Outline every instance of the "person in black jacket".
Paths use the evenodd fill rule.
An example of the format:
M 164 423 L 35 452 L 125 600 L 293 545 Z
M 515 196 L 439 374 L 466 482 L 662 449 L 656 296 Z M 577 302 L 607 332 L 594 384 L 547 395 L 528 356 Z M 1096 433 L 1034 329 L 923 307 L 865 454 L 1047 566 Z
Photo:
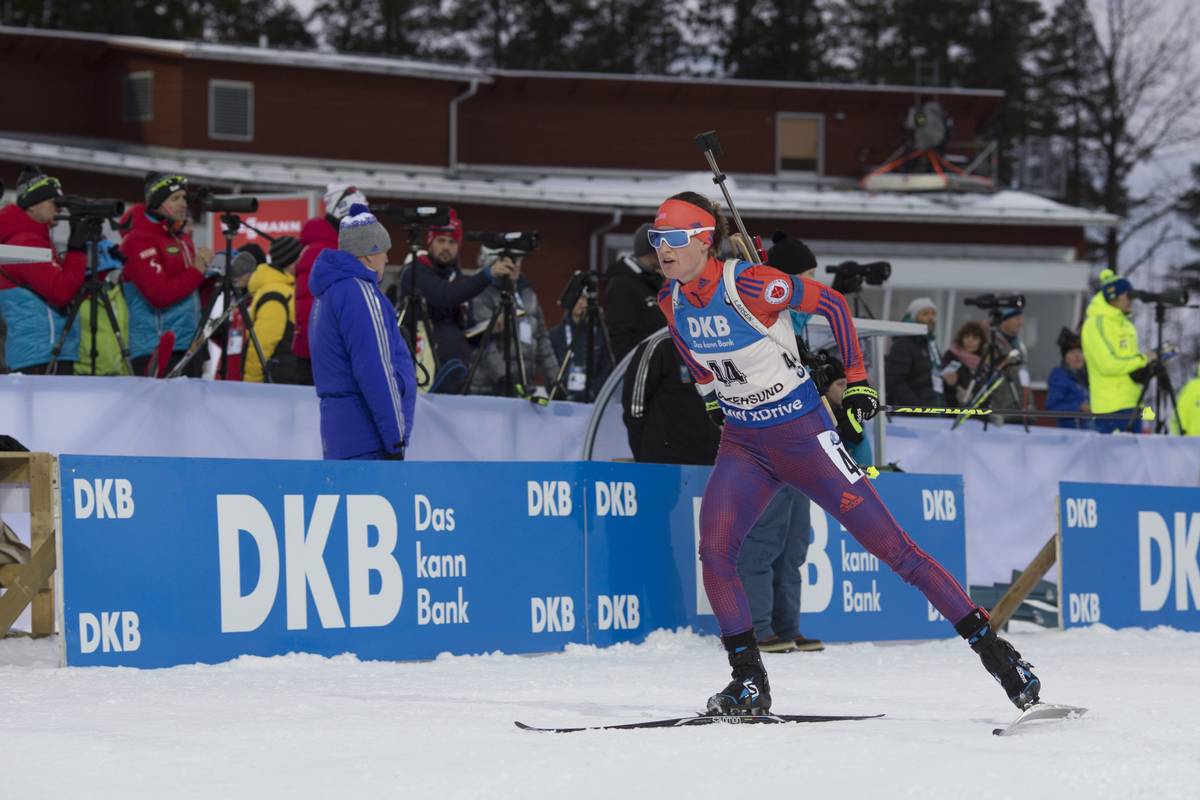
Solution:
M 697 392 L 691 373 L 681 359 L 664 324 L 663 328 L 638 345 L 624 375 L 622 397 L 623 419 L 626 424 L 629 444 L 635 460 L 640 463 L 710 465 L 714 463 L 720 439 L 720 429 L 711 423 L 703 400 Z
M 607 284 L 605 295 L 605 307 L 614 360 L 616 364 L 643 339 L 667 325 L 665 319 L 657 303 L 657 294 L 664 281 L 657 258 L 649 243 L 647 233 L 651 226 L 647 223 L 639 227 L 634 235 L 633 254 L 623 256 L 608 266 L 606 274 Z
M 924 297 L 912 300 L 902 321 L 924 324 L 929 334 L 898 337 L 894 339 L 891 350 L 885 360 L 885 376 L 888 403 L 907 406 L 938 406 L 942 401 L 944 388 L 940 372 L 935 373 L 934 366 L 940 364 L 941 358 L 938 352 L 934 335 L 937 318 L 937 307 L 930 298 Z
M 493 278 L 510 277 L 513 271 L 511 262 L 503 261 L 468 277 L 459 269 L 458 256 L 463 237 L 463 223 L 451 208 L 449 225 L 442 227 L 430 227 L 426 235 L 426 253 L 417 256 L 416 291 L 426 300 L 439 367 L 431 392 L 459 393 L 472 353 L 464 333 L 470 322 L 468 302 L 493 284 Z M 401 304 L 411 289 L 412 264 L 404 268 L 398 282 L 398 300 Z
M 571 350 L 571 359 L 563 377 L 561 389 L 568 401 L 591 403 L 608 375 L 610 367 L 602 330 L 592 331 L 591 363 L 592 369 L 591 393 L 588 389 L 588 353 L 587 338 L 589 334 L 586 316 L 587 310 L 587 297 L 582 293 L 574 306 L 564 318 L 563 323 L 547 331 L 560 367 L 566 358 L 568 350 Z

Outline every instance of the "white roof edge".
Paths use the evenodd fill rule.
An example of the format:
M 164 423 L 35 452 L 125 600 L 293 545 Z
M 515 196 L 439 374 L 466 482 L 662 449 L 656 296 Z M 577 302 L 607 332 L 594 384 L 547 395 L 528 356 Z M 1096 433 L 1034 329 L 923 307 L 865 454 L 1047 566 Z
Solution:
M 492 69 L 488 72 L 494 76 L 519 78 L 523 77 L 572 80 L 614 80 L 644 83 L 661 83 L 728 86 L 752 88 L 800 89 L 903 93 L 908 94 L 947 95 L 1002 98 L 1005 94 L 1003 90 L 901 85 L 767 80 L 727 78 L 708 78 L 685 76 L 630 74 L 618 73 Z
M 102 42 L 115 46 L 126 47 L 202 60 L 273 64 L 279 66 L 318 69 L 328 69 L 419 77 L 438 80 L 493 82 L 493 78 L 485 71 L 467 67 L 370 55 L 330 53 L 313 50 L 288 49 L 224 43 L 213 43 L 69 31 L 61 31 L 0 25 L 0 34 L 20 35 Z
M 591 72 L 478 69 L 469 67 L 368 55 L 287 49 L 236 44 L 203 42 L 73 31 L 63 31 L 0 25 L 0 34 L 7 34 L 95 41 L 200 59 L 256 63 L 270 63 L 283 66 L 368 72 L 450 80 L 476 80 L 486 83 L 494 83 L 494 77 L 531 78 L 562 80 L 618 81 L 694 85 L 714 85 L 753 88 L 800 89 L 1003 98 L 1004 90 L 956 87 L 765 80 Z
M 688 173 L 646 181 L 595 179 L 486 180 L 451 177 L 441 170 L 403 165 L 295 158 L 260 158 L 248 154 L 125 147 L 119 149 L 36 141 L 11 135 L 0 137 L 0 158 L 23 160 L 108 174 L 141 176 L 151 170 L 173 170 L 217 185 L 252 186 L 270 190 L 323 189 L 328 183 L 340 180 L 353 182 L 367 192 L 416 200 L 437 200 L 604 214 L 618 208 L 631 213 L 651 213 L 666 195 L 705 180 L 711 183 L 711 176 Z M 1118 225 L 1118 217 L 1036 199 L 1038 204 L 986 205 L 987 195 L 957 195 L 942 203 L 905 195 L 872 195 L 862 192 L 739 191 L 738 207 L 747 216 L 764 219 L 840 220 L 1053 227 Z M 1013 201 L 1028 201 L 1036 198 L 1015 192 L 1008 193 Z

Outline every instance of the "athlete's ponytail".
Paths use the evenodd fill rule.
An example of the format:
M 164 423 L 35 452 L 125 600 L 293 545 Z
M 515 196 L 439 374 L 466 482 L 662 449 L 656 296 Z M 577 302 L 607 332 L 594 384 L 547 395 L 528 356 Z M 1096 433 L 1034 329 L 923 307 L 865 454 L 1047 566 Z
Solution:
M 718 259 L 723 244 L 728 236 L 728 223 L 718 204 L 695 192 L 685 191 L 672 196 L 668 199 L 682 201 L 698 207 L 712 215 L 716 222 L 710 254 Z

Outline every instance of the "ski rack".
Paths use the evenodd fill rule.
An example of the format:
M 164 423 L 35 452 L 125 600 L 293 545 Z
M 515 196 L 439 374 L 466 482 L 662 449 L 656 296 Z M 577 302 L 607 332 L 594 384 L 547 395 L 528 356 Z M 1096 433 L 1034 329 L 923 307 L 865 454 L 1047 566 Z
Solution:
M 28 486 L 29 498 L 28 506 L 31 518 L 31 557 L 27 563 L 0 566 L 0 586 L 7 590 L 0 597 L 0 638 L 5 637 L 22 612 L 31 605 L 31 632 L 34 637 L 52 635 L 55 630 L 55 613 L 54 590 L 51 579 L 57 564 L 55 531 L 57 519 L 56 499 L 59 494 L 59 478 L 56 459 L 52 454 L 40 452 L 0 452 L 0 484 Z

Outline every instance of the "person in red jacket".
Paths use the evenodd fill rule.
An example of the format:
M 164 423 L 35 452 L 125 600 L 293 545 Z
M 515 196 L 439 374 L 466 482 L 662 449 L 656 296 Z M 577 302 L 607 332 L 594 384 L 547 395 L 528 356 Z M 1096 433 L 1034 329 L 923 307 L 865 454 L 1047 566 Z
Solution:
M 207 247 L 196 248 L 191 236 L 185 229 L 188 217 L 187 180 L 184 176 L 152 173 L 146 177 L 145 206 L 135 204 L 130 213 L 130 226 L 121 244 L 121 250 L 126 259 L 122 279 L 129 310 L 129 348 L 134 374 L 143 375 L 163 333 L 173 331 L 175 343 L 170 365 L 177 363 L 189 346 L 199 327 L 201 310 L 198 290 L 213 259 L 213 252 Z M 199 377 L 203 362 L 194 358 L 184 373 L 192 377 Z
M 46 374 L 54 347 L 62 337 L 67 309 L 82 286 L 86 268 L 86 230 L 78 222 L 73 226 L 67 252 L 61 260 L 52 243 L 51 231 L 57 210 L 55 200 L 63 195 L 58 179 L 43 174 L 34 166 L 23 170 L 18 183 L 16 203 L 0 210 L 0 244 L 49 249 L 51 261 L 0 266 L 0 311 L 7 325 L 4 360 L 11 370 L 32 374 Z M 74 362 L 78 358 L 79 328 L 77 321 L 64 340 L 54 374 L 73 374 Z
M 292 350 L 297 362 L 297 383 L 308 385 L 313 384 L 308 328 L 314 297 L 309 287 L 309 276 L 318 255 L 324 250 L 338 247 L 339 221 L 348 214 L 351 205 L 358 204 L 367 205 L 367 199 L 355 186 L 348 184 L 329 184 L 323 199 L 325 215 L 307 220 L 301 230 L 300 241 L 304 248 L 296 264 L 295 273 L 295 327 Z

